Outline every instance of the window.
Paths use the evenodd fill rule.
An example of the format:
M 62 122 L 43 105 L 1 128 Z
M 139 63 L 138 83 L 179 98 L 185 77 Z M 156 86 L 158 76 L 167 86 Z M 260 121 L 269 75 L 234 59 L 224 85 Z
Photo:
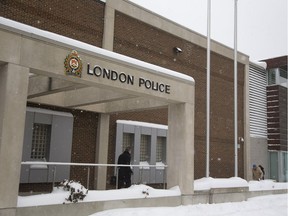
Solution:
M 123 133 L 123 142 L 122 151 L 124 151 L 127 147 L 131 147 L 132 150 L 134 146 L 134 144 L 133 146 L 134 140 L 134 134 L 128 133 Z
M 157 137 L 156 154 L 156 162 L 166 162 L 166 137 Z
M 283 174 L 283 182 L 287 182 L 288 180 L 288 152 L 283 152 L 282 155 L 282 162 L 283 166 L 282 170 Z
M 270 69 L 268 72 L 268 85 L 272 85 L 276 84 L 276 71 L 274 69 Z
M 278 69 L 280 70 L 279 75 L 279 84 L 283 86 L 288 87 L 287 84 L 287 71 L 286 71 L 282 69 Z
M 269 153 L 270 157 L 270 179 L 272 179 L 278 181 L 279 181 L 278 168 L 279 164 L 278 163 L 278 152 L 271 152 Z
M 147 135 L 141 135 L 140 148 L 140 161 L 148 161 L 149 163 L 150 159 L 151 143 L 151 136 Z
M 49 157 L 50 142 L 51 132 L 51 125 L 45 124 L 34 123 L 33 128 L 32 144 L 31 155 L 31 159 L 41 160 L 50 158 Z
M 287 71 L 284 70 L 280 68 L 272 68 L 274 69 L 269 69 L 268 72 L 268 85 L 281 85 L 285 87 L 288 87 L 287 84 Z

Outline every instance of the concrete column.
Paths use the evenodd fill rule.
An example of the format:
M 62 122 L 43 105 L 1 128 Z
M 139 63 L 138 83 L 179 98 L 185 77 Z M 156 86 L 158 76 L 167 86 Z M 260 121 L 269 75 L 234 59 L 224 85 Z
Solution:
M 103 38 L 102 46 L 103 48 L 108 50 L 113 51 L 114 33 L 114 27 L 115 13 L 115 9 L 111 7 L 112 6 L 110 5 L 114 3 L 110 0 L 106 0 L 104 23 L 104 27 Z
M 29 69 L 12 64 L 5 64 L 0 69 L 0 147 L 0 189 L 1 193 L 0 200 L 0 215 L 7 215 L 11 216 L 16 214 L 16 210 L 20 175 L 23 143 L 26 109 L 27 94 L 29 75 Z
M 108 151 L 109 131 L 109 125 L 110 115 L 106 114 L 100 114 L 99 116 L 98 129 L 97 133 L 96 152 L 96 163 L 105 164 L 107 163 L 108 159 Z M 108 167 L 100 167 L 96 168 L 95 178 L 96 184 L 96 189 L 101 190 L 105 190 L 106 188 L 107 168 Z
M 168 167 L 167 172 L 167 187 L 170 188 L 177 185 L 180 187 L 182 195 L 186 195 L 193 194 L 194 188 L 194 104 L 182 103 L 184 104 L 173 104 L 169 105 L 168 112 L 168 134 L 167 157 L 167 163 Z

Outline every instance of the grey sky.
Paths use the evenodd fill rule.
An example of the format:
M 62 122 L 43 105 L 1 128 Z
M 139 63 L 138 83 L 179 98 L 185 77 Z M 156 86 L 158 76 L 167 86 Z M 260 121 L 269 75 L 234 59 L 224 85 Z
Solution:
M 287 32 L 287 0 L 238 0 L 238 50 L 250 56 L 250 60 L 258 60 L 276 57 L 284 55 L 288 55 Z M 203 35 L 207 35 L 207 0 L 131 0 L 131 1 L 193 30 Z M 230 47 L 234 47 L 234 0 L 211 0 L 211 38 Z

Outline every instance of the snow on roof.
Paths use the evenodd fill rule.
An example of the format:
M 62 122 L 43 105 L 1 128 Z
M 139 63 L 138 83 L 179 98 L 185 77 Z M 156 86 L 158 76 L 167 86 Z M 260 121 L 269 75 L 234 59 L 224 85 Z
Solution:
M 265 71 L 267 68 L 267 63 L 266 62 L 256 61 L 249 61 L 252 63 L 264 69 Z
M 137 68 L 145 69 L 151 72 L 156 73 L 161 73 L 169 76 L 174 78 L 178 78 L 184 81 L 194 82 L 193 78 L 187 75 L 177 72 L 155 65 L 142 61 L 123 55 L 110 51 L 97 47 L 92 45 L 57 34 L 39 29 L 37 28 L 2 17 L 0 17 L 0 26 L 1 28 L 20 33 L 31 37 L 38 38 L 40 37 L 53 42 L 64 44 L 75 49 L 80 49 L 91 52 L 96 55 L 102 57 L 110 59 L 120 62 L 125 62 Z
M 155 128 L 168 130 L 168 126 L 166 125 L 157 124 L 144 122 L 135 121 L 127 120 L 117 120 L 116 123 L 129 125 L 140 126 L 152 128 Z

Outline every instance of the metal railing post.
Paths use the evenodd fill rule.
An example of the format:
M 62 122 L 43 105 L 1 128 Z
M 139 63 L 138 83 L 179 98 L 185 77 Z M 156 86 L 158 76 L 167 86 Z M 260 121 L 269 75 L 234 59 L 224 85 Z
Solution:
M 87 188 L 89 191 L 89 187 L 90 173 L 90 167 L 88 167 L 87 174 Z
M 164 167 L 163 176 L 163 189 L 166 189 L 166 167 Z
M 55 185 L 56 171 L 56 165 L 55 165 L 52 170 L 53 174 L 53 179 L 52 186 L 54 189 Z
M 119 170 L 117 166 L 116 168 L 116 189 L 118 189 L 118 174 Z

